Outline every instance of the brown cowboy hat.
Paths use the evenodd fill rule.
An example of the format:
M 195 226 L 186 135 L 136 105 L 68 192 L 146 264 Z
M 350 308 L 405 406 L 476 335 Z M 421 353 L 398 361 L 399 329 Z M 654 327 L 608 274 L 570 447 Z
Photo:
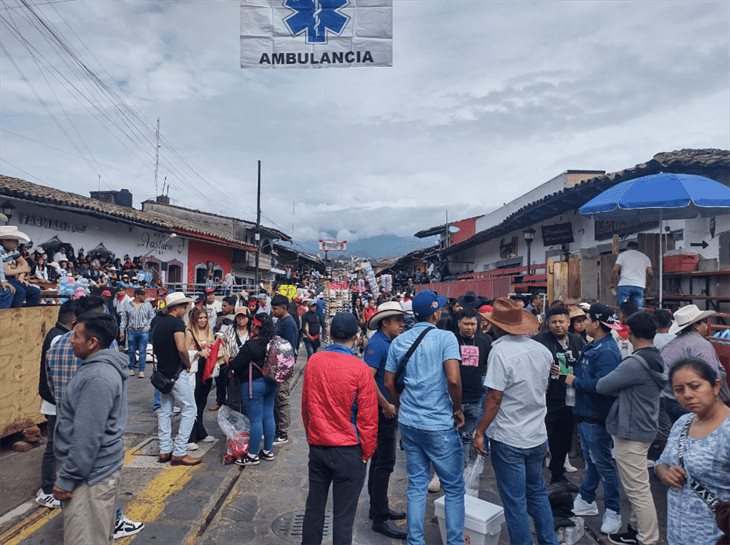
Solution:
M 517 335 L 527 335 L 538 331 L 539 327 L 539 323 L 536 316 L 520 307 L 517 302 L 506 298 L 501 297 L 494 300 L 492 312 L 487 312 L 483 314 L 484 318 L 489 322 L 500 329 L 510 334 Z

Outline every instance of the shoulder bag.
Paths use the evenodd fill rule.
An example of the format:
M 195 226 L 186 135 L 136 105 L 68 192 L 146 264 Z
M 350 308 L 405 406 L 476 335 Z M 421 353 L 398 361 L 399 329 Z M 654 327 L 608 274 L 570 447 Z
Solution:
M 153 386 L 156 389 L 162 394 L 169 394 L 172 390 L 176 381 L 177 381 L 181 372 L 182 372 L 183 366 L 181 366 L 175 374 L 173 378 L 169 378 L 160 372 L 156 365 L 150 379 Z
M 687 422 L 683 428 L 679 438 L 678 452 L 679 464 L 685 471 L 687 478 L 687 482 L 692 489 L 715 515 L 718 528 L 727 535 L 729 530 L 727 522 L 728 514 L 730 510 L 730 500 L 720 500 L 708 489 L 701 483 L 692 477 L 687 470 L 684 463 L 684 456 L 689 429 L 695 417 L 691 417 Z
M 417 338 L 400 361 L 395 376 L 395 387 L 398 393 L 402 393 L 405 387 L 404 376 L 408 361 L 425 336 L 434 328 L 428 326 Z

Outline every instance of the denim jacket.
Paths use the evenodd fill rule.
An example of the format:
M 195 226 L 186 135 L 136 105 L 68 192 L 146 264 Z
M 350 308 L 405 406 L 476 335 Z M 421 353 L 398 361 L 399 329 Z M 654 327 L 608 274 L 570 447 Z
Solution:
M 599 340 L 590 342 L 585 348 L 575 367 L 575 380 L 573 385 L 576 390 L 576 403 L 574 409 L 574 415 L 597 419 L 605 421 L 615 398 L 610 396 L 598 394 L 596 390 L 596 385 L 599 380 L 614 370 L 621 361 L 621 355 L 618 346 L 610 334 Z

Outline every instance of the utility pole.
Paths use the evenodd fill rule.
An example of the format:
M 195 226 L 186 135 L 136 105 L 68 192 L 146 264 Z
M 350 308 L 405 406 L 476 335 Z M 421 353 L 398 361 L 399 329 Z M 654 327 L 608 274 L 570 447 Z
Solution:
M 259 287 L 259 268 L 261 244 L 260 230 L 261 214 L 261 206 L 260 202 L 261 198 L 261 160 L 258 160 L 258 171 L 257 194 L 257 214 L 255 234 L 256 253 L 255 256 L 255 289 L 258 293 Z
M 158 178 L 159 158 L 160 142 L 159 144 L 160 132 L 160 121 L 157 117 L 156 140 L 156 146 L 155 167 L 155 171 L 154 175 L 155 179 L 155 197 L 157 197 L 159 193 L 158 190 Z
M 101 175 L 99 172 L 98 177 L 98 191 L 101 191 Z

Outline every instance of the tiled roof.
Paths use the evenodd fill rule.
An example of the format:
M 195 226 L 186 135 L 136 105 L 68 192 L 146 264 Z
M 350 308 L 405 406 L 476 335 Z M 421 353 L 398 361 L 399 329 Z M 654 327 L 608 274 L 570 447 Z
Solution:
M 224 234 L 207 228 L 203 229 L 196 223 L 154 212 L 137 210 L 133 208 L 112 204 L 16 178 L 0 175 L 0 196 L 19 199 L 49 206 L 70 208 L 81 213 L 132 224 L 175 232 L 194 238 L 198 237 L 202 240 L 252 251 L 256 248 Z
M 256 223 L 244 219 L 227 216 L 222 215 L 206 211 L 184 207 L 172 204 L 164 204 L 164 206 L 206 215 L 219 218 L 241 222 L 254 227 Z M 284 241 L 290 241 L 292 240 L 290 236 L 280 230 L 262 225 L 261 229 L 264 234 L 267 232 L 274 237 Z M 158 204 L 155 200 L 143 201 Z
M 649 162 L 638 164 L 631 168 L 586 179 L 572 187 L 553 193 L 526 205 L 516 211 L 499 224 L 478 232 L 470 238 L 446 248 L 442 253 L 447 254 L 454 253 L 550 218 L 561 213 L 578 208 L 606 189 L 624 181 L 647 175 L 663 172 L 673 172 L 702 175 L 730 185 L 730 151 L 718 149 L 683 149 L 677 151 L 657 153 Z

